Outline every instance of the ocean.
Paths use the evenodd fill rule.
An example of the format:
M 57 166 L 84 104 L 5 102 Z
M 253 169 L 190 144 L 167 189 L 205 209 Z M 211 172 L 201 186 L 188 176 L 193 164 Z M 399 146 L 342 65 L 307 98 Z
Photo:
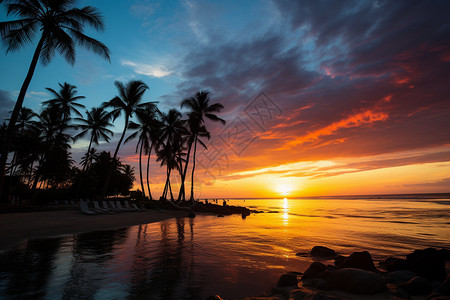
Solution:
M 180 218 L 114 230 L 95 232 L 44 239 L 29 240 L 14 247 L 0 252 L 0 298 L 85 299 L 201 299 L 216 294 L 226 298 L 239 298 L 261 294 L 270 290 L 282 274 L 291 271 L 303 272 L 313 260 L 309 255 L 295 255 L 299 253 L 307 253 L 316 245 L 326 246 L 345 256 L 355 251 L 368 250 L 375 261 L 391 256 L 401 257 L 416 249 L 433 248 L 450 248 L 450 198 L 448 194 L 435 196 L 425 195 L 337 197 L 306 199 L 231 199 L 227 201 L 229 205 L 245 206 L 258 212 L 245 218 L 239 215 L 225 216 L 197 215 L 194 219 Z

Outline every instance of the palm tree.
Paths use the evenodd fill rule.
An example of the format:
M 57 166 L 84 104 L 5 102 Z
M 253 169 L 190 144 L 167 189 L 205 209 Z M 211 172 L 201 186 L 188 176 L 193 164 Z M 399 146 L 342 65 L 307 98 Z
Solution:
M 161 166 L 165 164 L 167 168 L 166 176 L 167 175 L 166 183 L 162 197 L 167 199 L 167 191 L 170 190 L 172 198 L 172 192 L 170 186 L 170 174 L 172 169 L 182 170 L 180 163 L 183 144 L 184 141 L 183 136 L 187 135 L 186 129 L 184 126 L 185 123 L 182 119 L 182 115 L 177 109 L 170 109 L 168 113 L 161 116 L 162 121 L 161 128 L 161 133 L 158 148 L 158 157 L 157 161 L 161 161 Z
M 62 115 L 63 122 L 68 122 L 70 118 L 71 112 L 73 112 L 80 117 L 83 115 L 76 108 L 85 108 L 85 106 L 76 102 L 77 100 L 84 99 L 84 96 L 76 96 L 77 91 L 76 90 L 76 86 L 69 84 L 65 82 L 62 86 L 59 82 L 60 89 L 59 93 L 54 90 L 50 88 L 46 88 L 55 98 L 50 100 L 44 101 L 43 104 L 46 108 L 57 107 Z
M 56 161 L 53 159 L 57 156 L 60 161 L 64 161 L 64 164 L 68 163 L 68 169 L 71 163 L 71 158 L 64 158 L 65 155 L 69 155 L 67 149 L 70 149 L 69 141 L 72 137 L 69 135 L 64 133 L 64 130 L 70 127 L 69 125 L 62 120 L 60 112 L 56 106 L 42 111 L 39 117 L 39 121 L 37 123 L 41 138 L 41 143 L 39 151 L 40 152 L 39 165 L 36 172 L 34 182 L 32 189 L 36 190 L 37 185 L 43 172 L 50 172 L 49 168 L 58 166 L 58 163 L 48 163 Z
M 180 192 L 184 200 L 184 183 L 187 171 L 192 145 L 194 145 L 193 158 L 193 164 L 191 178 L 191 192 L 190 199 L 194 200 L 194 175 L 196 159 L 196 152 L 197 144 L 201 132 L 203 136 L 208 136 L 208 134 L 205 125 L 205 118 L 214 121 L 220 121 L 223 125 L 226 122 L 214 113 L 220 112 L 224 108 L 222 104 L 218 103 L 210 104 L 209 92 L 205 91 L 199 91 L 192 97 L 184 99 L 181 103 L 181 108 L 186 107 L 190 109 L 188 116 L 189 120 L 188 121 L 191 134 L 189 141 L 187 157 L 184 170 L 182 174 Z
M 19 112 L 18 120 L 16 125 L 16 129 L 19 130 L 19 134 L 17 136 L 18 141 L 14 141 L 12 148 L 15 148 L 13 158 L 11 162 L 10 171 L 11 176 L 15 171 L 19 160 L 18 157 L 19 153 L 18 152 L 18 148 L 22 148 L 23 151 L 24 146 L 21 142 L 27 130 L 35 128 L 36 123 L 33 119 L 38 116 L 34 111 L 26 107 L 22 107 Z M 30 145 L 25 145 L 27 149 Z
M 81 159 L 81 164 L 83 167 L 83 169 L 87 169 L 88 168 L 92 165 L 92 161 L 97 159 L 98 155 L 98 153 L 96 149 L 91 147 Z
M 6 3 L 8 16 L 16 16 L 22 19 L 0 22 L 0 34 L 7 46 L 7 52 L 18 50 L 28 44 L 39 33 L 39 40 L 35 49 L 30 66 L 21 88 L 9 122 L 5 141 L 2 145 L 0 163 L 0 196 L 2 188 L 7 157 L 15 129 L 15 125 L 29 85 L 33 76 L 39 58 L 41 58 L 44 65 L 49 64 L 56 52 L 61 53 L 70 64 L 75 64 L 75 42 L 102 56 L 109 61 L 109 50 L 103 43 L 84 34 L 85 29 L 84 24 L 86 23 L 98 30 L 104 29 L 102 18 L 95 8 L 87 6 L 80 9 L 73 7 L 75 1 L 69 0 L 50 1 L 46 0 L 1 0 Z
M 99 141 L 102 139 L 108 142 L 113 134 L 113 132 L 107 128 L 114 125 L 110 122 L 111 116 L 109 113 L 102 108 L 97 108 L 93 107 L 90 112 L 86 110 L 86 119 L 82 118 L 75 118 L 74 121 L 81 123 L 76 125 L 77 128 L 81 128 L 83 130 L 74 137 L 75 140 L 83 137 L 90 132 L 90 140 L 88 148 L 86 153 L 89 154 L 91 149 L 92 143 L 99 145 Z M 85 169 L 87 164 L 83 164 L 83 172 Z
M 148 102 L 142 103 L 142 97 L 146 90 L 149 89 L 147 85 L 141 81 L 132 80 L 125 85 L 117 80 L 115 84 L 120 94 L 109 101 L 102 104 L 102 108 L 110 108 L 114 109 L 110 112 L 113 117 L 113 121 L 115 120 L 123 113 L 125 117 L 125 123 L 122 134 L 117 145 L 112 159 L 115 160 L 129 124 L 129 121 L 133 116 L 137 110 L 155 106 L 154 102 Z M 112 168 L 108 173 L 104 188 L 103 189 L 103 196 L 105 196 L 112 173 Z
M 150 200 L 152 200 L 151 192 L 149 186 L 148 179 L 148 175 L 149 159 L 151 155 L 151 150 L 155 142 L 151 138 L 151 132 L 155 129 L 155 125 L 157 110 L 156 105 L 151 107 L 147 107 L 144 109 L 140 109 L 136 111 L 136 115 L 138 123 L 130 121 L 128 128 L 137 130 L 127 138 L 124 143 L 126 143 L 134 138 L 139 135 L 139 139 L 136 148 L 136 154 L 139 150 L 139 170 L 140 182 L 144 199 L 145 197 L 145 191 L 143 182 L 142 169 L 142 154 L 144 149 L 146 154 L 148 155 L 147 168 L 147 182 L 149 197 Z

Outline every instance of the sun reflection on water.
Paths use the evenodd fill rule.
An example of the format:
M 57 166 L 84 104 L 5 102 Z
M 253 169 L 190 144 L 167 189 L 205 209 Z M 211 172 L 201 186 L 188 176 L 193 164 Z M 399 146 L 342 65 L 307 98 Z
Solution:
M 289 208 L 288 204 L 288 200 L 289 199 L 285 198 L 282 200 L 284 201 L 283 206 L 283 210 L 284 212 L 282 216 L 283 220 L 283 225 L 286 226 L 288 225 L 289 217 L 288 212 Z

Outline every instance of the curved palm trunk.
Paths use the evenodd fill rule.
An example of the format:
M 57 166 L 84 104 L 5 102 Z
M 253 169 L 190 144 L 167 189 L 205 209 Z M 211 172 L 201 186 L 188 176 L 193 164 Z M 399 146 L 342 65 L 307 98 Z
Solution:
M 170 172 L 169 167 L 167 167 L 166 172 L 166 180 L 164 188 L 162 197 L 165 199 L 167 199 L 168 188 L 169 184 Z
M 196 164 L 195 160 L 196 156 L 197 136 L 195 136 L 194 143 L 193 161 L 192 173 L 191 178 L 191 191 L 190 200 L 193 201 L 194 199 L 194 173 Z
M 154 145 L 154 143 L 152 142 L 150 147 L 147 162 L 147 171 L 146 175 L 147 179 L 147 187 L 150 201 L 151 200 L 153 200 L 152 197 L 150 188 L 149 177 L 149 170 L 151 154 L 151 151 Z
M 141 142 L 139 157 L 139 169 L 140 181 L 143 195 L 144 199 L 146 198 L 145 193 L 144 185 L 143 183 L 142 168 L 141 157 L 142 159 L 143 144 L 145 143 Z
M 22 86 L 14 108 L 7 128 L 6 138 L 4 144 L 1 148 L 0 165 L 0 198 L 1 198 L 4 179 L 5 173 L 6 163 L 8 154 L 12 140 L 14 134 L 15 124 L 18 118 L 19 112 L 23 104 L 24 98 L 34 73 L 40 54 L 45 38 L 46 34 L 44 33 L 39 41 L 35 51 L 27 74 Z
M 119 141 L 116 147 L 112 161 L 112 163 L 108 172 L 108 173 L 102 193 L 101 197 L 104 198 L 106 194 L 108 187 L 110 179 L 111 179 L 112 173 L 114 169 L 114 162 L 117 156 L 119 149 L 124 137 L 128 126 L 129 117 L 130 116 L 126 115 L 125 120 L 125 124 L 123 132 Z
M 184 170 L 181 175 L 181 184 L 179 193 L 178 197 L 178 201 L 182 200 L 185 201 L 185 179 L 188 167 L 190 156 L 190 154 L 192 146 L 192 141 L 189 145 L 187 155 L 185 166 Z

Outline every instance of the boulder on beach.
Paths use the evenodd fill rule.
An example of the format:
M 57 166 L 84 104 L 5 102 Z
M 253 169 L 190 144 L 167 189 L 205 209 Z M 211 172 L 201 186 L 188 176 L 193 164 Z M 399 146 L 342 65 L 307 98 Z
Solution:
M 347 257 L 346 257 L 342 255 L 337 255 L 334 260 L 334 265 L 338 267 L 342 267 L 342 266 L 344 262 Z
M 450 297 L 450 274 L 448 274 L 447 277 L 443 283 L 439 286 L 438 291 L 443 294 L 445 295 L 449 295 Z
M 312 278 L 318 277 L 320 274 L 326 270 L 327 270 L 327 266 L 322 263 L 318 262 L 313 262 L 304 273 L 301 279 L 302 281 L 305 280 Z
M 389 257 L 379 262 L 379 266 L 385 269 L 389 272 L 397 271 L 402 270 L 408 270 L 409 268 L 408 263 L 406 259 L 391 257 Z
M 427 300 L 450 300 L 450 297 L 446 295 L 443 295 L 439 293 L 433 293 L 429 295 L 428 295 L 426 299 Z
M 213 295 L 208 297 L 204 300 L 222 300 L 222 298 L 218 295 Z
M 322 246 L 314 246 L 311 251 L 310 254 L 311 256 L 326 259 L 330 259 L 335 257 L 336 256 L 336 252 L 333 250 L 329 248 Z
M 342 269 L 328 270 L 322 273 L 320 277 L 329 283 L 333 288 L 357 294 L 374 294 L 382 292 L 386 290 L 386 284 L 382 276 L 376 273 L 369 271 L 360 269 L 350 268 L 346 268 Z
M 374 264 L 371 256 L 369 252 L 367 251 L 364 251 L 360 252 L 356 252 L 352 253 L 349 257 L 344 260 L 341 266 L 343 268 L 353 268 L 376 272 L 378 271 Z
M 321 291 L 312 291 L 308 289 L 306 289 L 302 287 L 302 288 L 297 289 L 293 290 L 289 293 L 289 299 L 292 300 L 343 300 L 343 298 L 332 294 Z
M 298 285 L 297 275 L 294 273 L 288 273 L 281 275 L 281 276 L 278 281 L 276 287 L 278 288 L 295 286 L 296 288 Z
M 409 269 L 415 273 L 429 280 L 435 281 L 444 280 L 446 274 L 445 271 L 445 260 L 441 252 L 433 248 L 428 248 L 423 250 L 416 250 L 410 254 L 409 253 L 406 257 Z
M 408 282 L 401 284 L 397 287 L 404 290 L 405 291 L 410 295 L 426 295 L 432 292 L 432 288 L 430 284 L 426 279 L 422 277 L 416 276 L 408 281 Z
M 417 276 L 416 274 L 408 270 L 400 270 L 398 271 L 390 272 L 386 277 L 386 282 L 389 283 L 397 284 L 404 283 L 408 281 Z

